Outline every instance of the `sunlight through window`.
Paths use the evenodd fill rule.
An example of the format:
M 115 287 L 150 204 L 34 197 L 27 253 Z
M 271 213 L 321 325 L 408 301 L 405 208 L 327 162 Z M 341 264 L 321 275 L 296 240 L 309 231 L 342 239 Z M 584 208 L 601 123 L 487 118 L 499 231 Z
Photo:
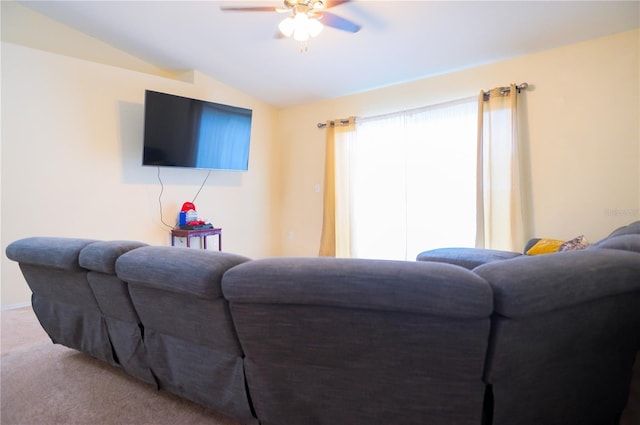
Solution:
M 418 253 L 431 248 L 458 246 L 471 247 L 475 245 L 477 133 L 477 100 L 473 98 L 388 116 L 359 120 L 356 127 L 356 142 L 352 145 L 349 163 L 350 197 L 352 216 L 352 255 L 359 258 L 414 259 Z

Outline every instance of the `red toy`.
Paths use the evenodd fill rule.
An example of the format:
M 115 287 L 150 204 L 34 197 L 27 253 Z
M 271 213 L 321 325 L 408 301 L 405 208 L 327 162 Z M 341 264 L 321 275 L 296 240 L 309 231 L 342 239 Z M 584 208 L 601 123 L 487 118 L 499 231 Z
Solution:
M 185 202 L 182 207 L 181 212 L 186 212 L 190 210 L 192 210 L 196 211 L 196 209 L 195 205 L 191 202 Z

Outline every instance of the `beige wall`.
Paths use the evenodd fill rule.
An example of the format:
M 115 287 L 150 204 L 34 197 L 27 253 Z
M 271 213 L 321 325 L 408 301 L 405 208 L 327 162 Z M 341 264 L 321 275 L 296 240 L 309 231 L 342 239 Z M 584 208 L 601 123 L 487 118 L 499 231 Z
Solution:
M 279 111 L 247 95 L 196 72 L 181 79 L 86 39 L 72 52 L 57 49 L 55 44 L 30 39 L 31 48 L 22 46 L 20 34 L 5 35 L 6 16 L 36 32 L 46 28 L 47 38 L 63 40 L 81 36 L 26 12 L 7 14 L 3 3 L 2 84 L 1 219 L 1 305 L 5 307 L 28 302 L 30 294 L 16 264 L 6 259 L 4 251 L 10 241 L 33 235 L 69 236 L 103 239 L 128 239 L 163 245 L 169 244 L 168 228 L 161 223 L 158 199 L 161 189 L 155 168 L 140 166 L 145 88 L 251 108 L 254 112 L 250 166 L 248 173 L 213 172 L 196 201 L 201 216 L 224 228 L 224 250 L 255 258 L 277 255 L 316 255 L 320 238 L 324 150 L 324 131 L 316 128 L 317 122 L 337 117 L 378 115 L 475 95 L 479 90 L 526 80 L 532 87 L 520 98 L 527 113 L 526 131 L 532 193 L 534 234 L 566 239 L 583 233 L 592 241 L 604 236 L 612 228 L 640 218 L 640 77 L 639 72 L 640 34 L 638 30 L 497 63 L 373 91 Z M 162 195 L 164 221 L 172 225 L 181 203 L 192 200 L 206 176 L 205 170 L 161 169 L 164 191 Z M 84 61 L 82 51 L 91 46 L 94 56 Z M 386 240 L 381 223 L 380 244 Z
M 141 166 L 145 88 L 245 107 L 253 109 L 253 121 L 249 171 L 245 173 L 221 172 L 213 171 L 195 202 L 200 216 L 223 228 L 223 246 L 225 250 L 255 258 L 274 255 L 280 251 L 277 229 L 281 212 L 274 200 L 279 198 L 278 157 L 279 148 L 275 136 L 277 109 L 197 73 L 193 75 L 192 82 L 184 82 L 42 51 L 2 42 L 2 221 L 1 225 L 2 259 L 2 307 L 28 302 L 30 294 L 16 264 L 8 260 L 4 254 L 7 244 L 19 238 L 37 235 L 136 240 L 159 245 L 169 245 L 169 229 L 160 220 L 158 168 Z M 182 202 L 193 200 L 208 172 L 203 170 L 161 168 L 163 185 L 162 212 L 165 223 L 173 225 Z
M 476 95 L 483 89 L 527 81 L 531 87 L 520 98 L 527 117 L 523 125 L 529 140 L 524 141 L 530 164 L 529 177 L 531 189 L 533 235 L 568 239 L 584 233 L 592 242 L 604 237 L 612 228 L 640 219 L 640 70 L 639 65 L 640 31 L 635 30 L 616 35 L 409 83 L 281 111 L 279 124 L 284 156 L 284 197 L 282 227 L 284 233 L 294 232 L 294 239 L 284 238 L 283 250 L 284 255 L 316 255 L 320 239 L 322 195 L 314 192 L 314 185 L 323 181 L 324 131 L 316 128 L 317 122 L 354 115 L 364 117 L 413 108 Z M 380 243 L 385 243 L 384 223 L 381 223 Z

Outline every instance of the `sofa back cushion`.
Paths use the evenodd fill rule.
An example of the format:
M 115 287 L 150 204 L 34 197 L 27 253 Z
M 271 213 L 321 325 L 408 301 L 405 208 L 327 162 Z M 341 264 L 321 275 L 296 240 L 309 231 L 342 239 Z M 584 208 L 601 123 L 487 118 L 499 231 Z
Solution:
M 590 247 L 598 247 L 605 243 L 609 240 L 620 236 L 629 235 L 640 235 L 640 221 L 636 221 L 626 225 L 618 228 L 611 232 L 608 236 L 597 242 Z M 618 249 L 617 247 L 613 249 Z
M 560 424 L 615 423 L 626 403 L 634 359 L 640 347 L 640 254 L 606 249 L 589 249 L 535 257 L 517 258 L 507 262 L 487 264 L 473 270 L 490 283 L 493 289 L 495 310 L 484 380 L 493 388 L 493 425 L 519 424 L 523 425 Z
M 148 365 L 148 360 L 143 345 L 142 336 L 144 331 L 130 297 L 127 283 L 118 278 L 115 274 L 115 263 L 122 254 L 147 245 L 145 243 L 130 241 L 101 241 L 90 244 L 81 250 L 79 258 L 79 264 L 88 270 L 87 279 L 98 304 L 102 312 L 108 329 L 109 335 L 118 364 L 129 374 L 148 383 L 156 384 L 155 380 Z
M 116 275 L 127 283 L 133 304 L 144 328 L 144 346 L 149 358 L 149 365 L 160 387 L 169 391 L 247 423 L 255 421 L 249 403 L 244 382 L 243 354 L 232 323 L 227 301 L 223 298 L 220 286 L 223 274 L 229 269 L 248 260 L 241 256 L 223 252 L 176 247 L 147 246 L 133 250 L 119 257 L 116 263 Z
M 640 221 L 636 221 L 624 226 L 623 226 L 613 231 L 613 232 L 607 237 L 610 238 L 623 235 L 634 234 L 640 234 Z
M 79 257 L 82 250 L 97 240 L 86 239 L 51 237 L 31 237 L 12 242 L 6 249 L 7 257 L 18 262 L 26 281 L 32 292 L 32 307 L 42 326 L 54 343 L 58 343 L 77 350 L 112 364 L 117 364 L 113 354 L 107 328 L 98 304 L 87 280 L 87 270 L 80 266 Z
M 59 237 L 40 237 L 36 236 L 18 240 L 9 244 L 6 249 L 6 254 L 8 258 L 21 264 L 29 264 L 69 271 L 78 271 L 83 270 L 79 264 L 79 257 L 81 250 L 90 244 L 98 241 L 91 239 L 67 238 Z
M 470 270 L 480 265 L 495 261 L 501 261 L 517 257 L 521 255 L 520 253 L 507 251 L 477 248 L 451 247 L 453 248 L 439 248 L 422 252 L 417 255 L 416 261 L 427 261 L 448 263 L 461 266 Z
M 598 243 L 595 248 L 624 250 L 629 251 L 640 253 L 640 234 L 626 234 L 608 238 Z
M 223 293 L 230 302 L 232 314 L 245 356 L 247 382 L 258 418 L 264 424 L 321 424 L 356 423 L 379 424 L 478 424 L 481 418 L 484 387 L 481 377 L 488 337 L 492 302 L 490 288 L 484 280 L 463 268 L 439 263 L 320 258 L 271 258 L 242 264 L 228 271 L 223 278 Z
M 78 259 L 79 265 L 85 269 L 103 273 L 115 275 L 115 263 L 120 256 L 129 251 L 141 247 L 148 245 L 142 242 L 123 240 L 112 240 L 110 241 L 100 241 L 89 244 L 81 250 Z

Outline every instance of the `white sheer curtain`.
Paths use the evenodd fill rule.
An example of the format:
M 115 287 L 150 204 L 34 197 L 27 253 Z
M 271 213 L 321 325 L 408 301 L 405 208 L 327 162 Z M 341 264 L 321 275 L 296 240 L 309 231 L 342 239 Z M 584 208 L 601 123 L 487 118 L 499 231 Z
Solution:
M 526 227 L 518 136 L 517 87 L 513 85 L 509 88 L 497 88 L 487 93 L 481 92 L 479 101 L 473 98 L 383 116 L 358 119 L 354 128 L 352 118 L 347 127 L 327 129 L 327 162 L 325 186 L 325 211 L 321 255 L 348 257 L 412 260 L 420 252 L 431 248 L 461 246 L 521 251 L 527 236 Z
M 357 119 L 355 138 L 349 145 L 336 150 L 337 164 L 344 174 L 336 180 L 336 187 L 344 196 L 336 196 L 338 212 L 346 204 L 349 215 L 351 239 L 348 256 L 363 258 L 412 259 L 420 252 L 426 249 L 447 246 L 473 246 L 475 238 L 476 212 L 475 208 L 476 192 L 475 179 L 476 171 L 477 101 L 473 98 L 380 117 Z

